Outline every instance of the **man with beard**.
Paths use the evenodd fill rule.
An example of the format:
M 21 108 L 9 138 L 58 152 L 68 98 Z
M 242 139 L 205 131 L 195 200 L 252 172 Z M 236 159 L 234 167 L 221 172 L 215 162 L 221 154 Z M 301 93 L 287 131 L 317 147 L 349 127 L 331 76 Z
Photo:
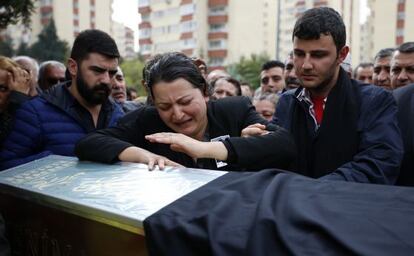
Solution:
M 285 84 L 285 89 L 288 90 L 294 89 L 299 87 L 300 85 L 301 87 L 301 82 L 297 76 L 295 70 L 293 62 L 293 51 L 292 51 L 290 52 L 289 52 L 288 56 L 285 62 L 284 74 Z
M 298 148 L 297 158 L 291 170 L 306 176 L 332 180 L 384 184 L 394 184 L 398 176 L 403 152 L 403 146 L 400 132 L 397 122 L 397 105 L 390 92 L 379 87 L 368 84 L 363 84 L 350 78 L 340 65 L 350 51 L 346 43 L 346 33 L 345 26 L 341 17 L 334 9 L 326 7 L 309 9 L 298 19 L 293 30 L 294 64 L 297 75 L 302 82 L 302 86 L 297 89 L 284 93 L 279 100 L 274 117 L 272 122 L 285 128 L 291 132 Z
M 109 97 L 111 90 L 111 80 L 117 71 L 119 53 L 115 42 L 107 33 L 97 30 L 86 30 L 79 34 L 74 43 L 67 65 L 71 80 L 54 86 L 47 94 L 43 94 L 27 102 L 16 112 L 13 130 L 6 139 L 0 152 L 0 170 L 19 165 L 52 154 L 74 156 L 74 146 L 76 142 L 90 132 L 111 126 L 122 116 L 123 112 L 119 105 L 113 102 Z

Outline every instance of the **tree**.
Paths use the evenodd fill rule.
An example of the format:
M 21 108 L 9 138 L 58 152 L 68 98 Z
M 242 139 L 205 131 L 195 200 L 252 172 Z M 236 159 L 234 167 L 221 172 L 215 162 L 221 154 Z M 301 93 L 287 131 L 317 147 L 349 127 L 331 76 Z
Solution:
M 138 58 L 132 60 L 124 61 L 120 64 L 122 71 L 123 71 L 127 86 L 130 87 L 137 89 L 138 93 L 138 95 L 142 96 L 147 94 L 144 88 L 141 84 L 142 76 L 142 71 L 144 67 L 144 61 L 143 61 Z
M 16 52 L 16 55 L 20 56 L 23 55 L 28 55 L 32 54 L 30 52 L 30 48 L 29 48 L 27 43 L 23 42 L 21 42 Z
M 48 25 L 44 28 L 38 36 L 38 40 L 31 46 L 30 51 L 30 55 L 41 62 L 48 60 L 56 60 L 61 62 L 65 61 L 66 52 L 68 51 L 68 47 L 66 42 L 58 38 L 55 25 L 53 18 Z
M 231 76 L 239 80 L 239 81 L 243 81 L 247 82 L 252 85 L 253 88 L 257 88 L 260 84 L 260 80 L 259 76 L 261 71 L 261 67 L 265 62 L 269 60 L 268 56 L 264 54 L 257 55 L 253 53 L 249 58 L 241 57 L 239 62 L 228 66 L 227 69 Z
M 34 11 L 34 0 L 0 0 L 0 29 L 4 29 L 10 24 L 15 24 L 21 20 L 24 25 L 29 26 L 31 13 Z
M 14 55 L 14 51 L 12 43 L 12 39 L 8 36 L 6 34 L 6 36 L 1 39 L 3 40 L 0 40 L 0 55 L 6 56 L 7 57 L 11 57 Z

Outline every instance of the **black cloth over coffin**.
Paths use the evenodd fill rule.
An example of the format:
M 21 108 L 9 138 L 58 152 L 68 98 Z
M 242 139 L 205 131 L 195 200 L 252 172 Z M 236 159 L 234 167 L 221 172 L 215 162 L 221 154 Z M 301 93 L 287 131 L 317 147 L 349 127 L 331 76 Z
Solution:
M 334 181 L 318 180 L 277 170 L 267 170 L 256 173 L 229 173 L 186 195 L 147 218 L 144 224 L 149 255 L 305 255 L 411 255 L 414 251 L 414 189 L 410 188 Z

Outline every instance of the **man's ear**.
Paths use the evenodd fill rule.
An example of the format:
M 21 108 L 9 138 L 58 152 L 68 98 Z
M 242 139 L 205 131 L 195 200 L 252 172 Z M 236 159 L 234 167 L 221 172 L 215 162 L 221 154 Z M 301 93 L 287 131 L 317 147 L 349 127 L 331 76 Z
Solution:
M 349 52 L 349 47 L 345 45 L 339 52 L 338 57 L 338 64 L 340 64 L 344 61 L 347 56 Z
M 77 63 L 74 59 L 70 58 L 69 57 L 67 67 L 71 76 L 72 77 L 76 77 L 78 72 L 78 67 Z

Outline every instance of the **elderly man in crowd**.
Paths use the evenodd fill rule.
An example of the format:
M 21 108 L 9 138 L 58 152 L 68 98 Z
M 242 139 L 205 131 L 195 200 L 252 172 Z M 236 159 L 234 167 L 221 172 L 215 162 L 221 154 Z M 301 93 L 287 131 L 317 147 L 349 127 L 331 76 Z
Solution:
M 43 91 L 47 91 L 48 90 L 55 85 L 65 81 L 65 72 L 66 68 L 64 64 L 60 62 L 51 60 L 52 61 L 46 61 L 41 64 L 39 68 L 38 83 L 39 88 Z
M 390 72 L 390 64 L 393 53 L 396 50 L 393 48 L 384 48 L 379 51 L 374 58 L 374 64 L 373 83 L 378 86 L 382 87 L 386 89 L 392 89 L 391 83 Z

